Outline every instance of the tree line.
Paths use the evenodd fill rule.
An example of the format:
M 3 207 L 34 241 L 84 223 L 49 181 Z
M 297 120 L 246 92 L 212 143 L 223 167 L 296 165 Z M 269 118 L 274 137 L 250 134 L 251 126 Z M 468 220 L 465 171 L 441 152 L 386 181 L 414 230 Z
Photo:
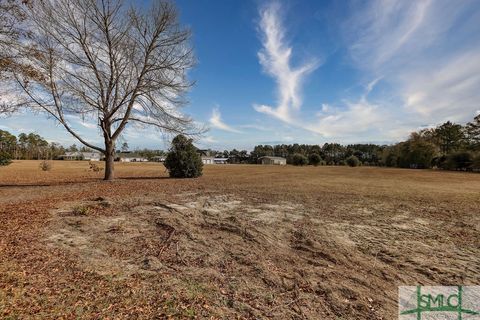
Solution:
M 384 165 L 388 166 L 408 168 L 430 168 L 434 167 L 451 170 L 462 170 L 467 171 L 480 169 L 480 115 L 477 115 L 473 120 L 465 125 L 456 124 L 449 121 L 437 127 L 425 129 L 412 133 L 406 141 L 385 148 L 382 153 L 382 160 Z
M 61 158 L 59 157 L 69 152 L 98 152 L 85 146 L 78 146 L 75 144 L 66 147 L 56 142 L 49 142 L 37 133 L 20 133 L 18 137 L 5 130 L 0 130 L 0 153 L 2 158 L 13 160 L 53 160 Z M 157 156 L 165 156 L 166 152 L 162 150 L 154 150 L 146 148 L 140 149 L 137 148 L 133 151 L 140 156 L 150 160 Z M 116 153 L 128 151 L 125 147 L 126 143 L 124 143 L 121 150 L 116 150 Z
M 286 158 L 288 164 L 341 165 L 345 165 L 350 163 L 369 166 L 381 166 L 407 168 L 437 168 L 453 170 L 480 170 L 480 114 L 471 121 L 464 125 L 458 124 L 448 121 L 434 128 L 425 129 L 412 133 L 407 140 L 393 145 L 361 144 L 342 145 L 338 143 L 326 143 L 322 145 L 294 144 L 264 145 L 257 145 L 250 153 L 245 150 L 239 151 L 235 149 L 228 151 L 209 151 L 217 157 L 228 158 L 230 163 L 246 163 L 257 164 L 262 156 L 276 156 Z
M 228 162 L 234 164 L 255 164 L 259 163 L 261 157 L 268 156 L 273 156 L 286 158 L 288 164 L 308 164 L 335 165 L 344 165 L 346 160 L 351 156 L 356 156 L 363 165 L 369 165 L 378 166 L 382 165 L 382 152 L 386 146 L 371 144 L 352 144 L 344 146 L 338 143 L 326 143 L 321 146 L 317 145 L 299 144 L 293 144 L 267 145 L 256 145 L 251 152 L 244 150 L 240 151 L 236 149 L 220 151 L 208 150 L 208 153 L 213 155 L 218 158 L 228 158 Z M 304 156 L 305 160 L 299 158 Z
M 0 130 L 0 152 L 2 152 L 3 156 L 12 159 L 35 160 L 43 159 L 44 160 L 55 159 L 59 156 L 65 153 L 66 149 L 58 143 L 54 142 L 50 143 L 38 134 L 34 133 L 20 133 L 17 137 L 9 132 L 4 130 Z
M 287 158 L 287 164 L 302 165 L 310 164 L 317 165 L 353 165 L 399 167 L 404 168 L 430 168 L 434 167 L 442 169 L 467 171 L 480 169 L 480 115 L 477 115 L 472 121 L 462 125 L 448 121 L 434 128 L 425 129 L 412 133 L 407 140 L 393 145 L 361 144 L 342 145 L 338 143 L 326 143 L 322 145 L 295 144 L 265 145 L 256 145 L 252 151 L 234 149 L 221 151 L 207 150 L 207 153 L 218 158 L 228 158 L 228 162 L 234 164 L 254 164 L 259 163 L 259 159 L 264 156 L 275 156 Z M 7 131 L 0 130 L 0 151 L 5 157 L 13 159 L 35 160 L 40 159 L 56 159 L 67 152 L 89 152 L 96 151 L 84 146 L 78 147 L 74 144 L 67 148 L 56 142 L 50 143 L 36 133 L 21 133 L 17 137 Z M 166 156 L 167 152 L 159 150 L 144 149 L 135 149 L 136 154 L 151 160 L 156 156 Z M 128 151 L 128 145 L 125 141 L 116 153 Z

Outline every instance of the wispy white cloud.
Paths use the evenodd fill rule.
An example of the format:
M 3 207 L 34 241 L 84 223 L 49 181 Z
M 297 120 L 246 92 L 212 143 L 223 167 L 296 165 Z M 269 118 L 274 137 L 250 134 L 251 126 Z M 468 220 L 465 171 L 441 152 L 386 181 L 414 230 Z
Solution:
M 76 124 L 80 125 L 85 128 L 90 129 L 99 129 L 99 128 L 98 124 L 94 123 L 92 117 L 88 117 L 84 118 L 78 115 L 74 114 L 69 114 L 65 116 L 69 121 L 72 124 Z
M 316 113 L 315 117 L 310 116 L 307 120 L 303 120 L 300 114 L 294 112 L 299 110 L 302 104 L 301 89 L 304 78 L 319 66 L 319 60 L 309 61 L 296 68 L 291 67 L 292 48 L 285 39 L 285 30 L 280 17 L 281 6 L 276 2 L 272 2 L 260 10 L 260 29 L 262 33 L 263 47 L 259 54 L 259 60 L 266 73 L 274 77 L 278 85 L 279 99 L 278 106 L 274 108 L 266 105 L 254 105 L 255 110 L 274 117 L 288 124 L 328 138 L 345 139 L 366 132 L 378 131 L 381 126 L 381 122 L 386 120 L 386 115 L 379 105 L 369 102 L 367 98 L 376 85 L 382 78 L 382 76 L 375 76 L 372 81 L 366 84 L 364 92 L 357 101 L 344 100 L 338 105 L 323 103 L 320 111 Z
M 90 122 L 85 122 L 81 121 L 78 123 L 86 128 L 90 129 L 94 129 L 98 128 L 98 125 Z
M 272 131 L 272 128 L 268 128 L 264 126 L 266 125 L 249 124 L 244 124 L 246 125 L 240 125 L 237 127 L 248 129 L 252 129 L 258 131 Z
M 238 130 L 223 122 L 221 118 L 221 114 L 218 106 L 217 106 L 212 110 L 212 114 L 210 119 L 209 120 L 210 125 L 215 128 L 226 131 L 236 133 L 240 133 L 242 132 Z
M 363 67 L 377 70 L 382 68 L 386 64 L 392 62 L 392 58 L 397 55 L 401 55 L 407 52 L 413 52 L 428 45 L 433 39 L 430 37 L 421 42 L 416 40 L 423 35 L 422 28 L 426 26 L 430 28 L 430 24 L 426 23 L 428 12 L 432 4 L 432 0 L 410 1 L 400 1 L 396 0 L 386 1 L 373 0 L 368 3 L 362 3 L 362 6 L 354 7 L 352 11 L 352 16 L 344 22 L 347 35 L 348 47 L 355 62 Z M 441 31 L 433 28 L 428 33 L 433 36 L 436 33 Z
M 341 109 L 335 108 L 325 115 L 319 117 L 318 121 L 314 124 L 308 124 L 306 129 L 320 134 L 326 137 L 332 137 L 343 138 L 350 135 L 365 132 L 371 129 L 373 125 L 378 124 L 384 120 L 379 113 L 378 106 L 364 101 L 353 103 L 345 101 L 346 109 Z
M 418 70 L 419 72 L 408 71 L 401 75 L 403 84 L 402 91 L 403 98 L 408 109 L 418 113 L 424 117 L 438 119 L 444 121 L 448 119 L 456 121 L 461 121 L 472 118 L 480 105 L 480 49 L 467 52 L 447 61 L 444 65 L 440 66 L 434 70 L 427 68 L 427 70 Z
M 365 98 L 372 92 L 374 88 L 377 84 L 377 83 L 384 77 L 380 76 L 370 82 L 366 85 L 366 89 L 365 93 L 363 97 L 363 99 L 367 99 Z
M 218 143 L 218 140 L 216 139 L 212 136 L 207 136 L 203 137 L 200 141 L 203 143 Z
M 365 91 L 358 101 L 353 101 L 344 100 L 341 107 L 337 107 L 323 103 L 321 111 L 316 113 L 317 121 L 305 125 L 305 129 L 318 133 L 326 137 L 347 138 L 352 135 L 356 135 L 367 132 L 378 131 L 382 123 L 388 120 L 388 115 L 380 106 L 368 101 L 368 95 L 374 88 L 381 78 L 377 78 L 366 85 Z
M 413 130 L 421 123 L 438 123 L 448 120 L 462 122 L 471 119 L 478 108 L 480 99 L 480 42 L 479 29 L 480 13 L 478 2 L 466 0 L 460 3 L 446 0 L 430 0 L 414 1 L 392 0 L 390 1 L 372 1 L 366 6 L 353 8 L 351 18 L 346 21 L 344 29 L 348 49 L 354 65 L 371 77 L 383 75 L 382 81 L 390 85 L 390 92 L 384 98 L 396 97 L 400 100 L 395 107 L 402 111 L 399 115 L 402 119 L 401 131 L 405 127 L 409 127 Z
M 387 139 L 398 133 L 383 128 L 387 122 L 393 119 L 392 115 L 388 114 L 383 106 L 369 101 L 368 97 L 375 87 L 384 78 L 379 74 L 369 76 L 372 80 L 365 85 L 364 91 L 357 100 L 345 99 L 338 103 L 331 104 L 323 103 L 320 111 L 306 117 L 298 112 L 302 105 L 302 98 L 301 94 L 302 84 L 306 76 L 319 67 L 319 59 L 309 61 L 297 67 L 292 67 L 292 48 L 285 38 L 285 29 L 281 19 L 281 8 L 278 2 L 271 2 L 260 10 L 260 21 L 259 28 L 261 32 L 263 48 L 258 54 L 259 60 L 265 72 L 270 75 L 276 80 L 278 88 L 278 104 L 276 108 L 266 105 L 254 105 L 255 110 L 278 119 L 290 125 L 326 138 L 344 140 L 358 139 L 361 134 L 363 138 Z M 414 32 L 413 28 L 410 32 Z
M 302 103 L 301 91 L 302 83 L 306 76 L 315 70 L 319 65 L 319 60 L 310 60 L 296 67 L 291 66 L 292 50 L 285 38 L 285 33 L 280 16 L 281 14 L 281 8 L 279 2 L 271 2 L 260 10 L 260 18 L 259 29 L 261 33 L 263 47 L 258 54 L 259 60 L 265 72 L 276 80 L 278 93 L 278 104 L 276 107 L 260 104 L 255 104 L 254 109 L 259 112 L 267 114 L 286 122 L 292 122 L 293 116 L 292 111 L 299 110 Z

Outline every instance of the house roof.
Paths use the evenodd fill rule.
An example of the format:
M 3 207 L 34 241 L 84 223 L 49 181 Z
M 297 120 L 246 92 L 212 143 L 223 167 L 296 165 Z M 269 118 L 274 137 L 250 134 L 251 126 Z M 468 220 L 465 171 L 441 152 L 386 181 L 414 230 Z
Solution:
M 212 151 L 208 149 L 203 149 L 195 148 L 197 149 L 196 151 L 199 155 L 204 156 L 208 156 L 208 157 L 212 156 Z
M 98 152 L 80 152 L 76 151 L 78 152 L 67 152 L 63 155 L 61 156 L 79 157 L 81 156 L 86 157 L 95 157 L 100 156 L 100 153 Z
M 85 158 L 85 156 L 94 157 L 100 156 L 100 153 L 96 152 L 81 152 L 81 153 Z

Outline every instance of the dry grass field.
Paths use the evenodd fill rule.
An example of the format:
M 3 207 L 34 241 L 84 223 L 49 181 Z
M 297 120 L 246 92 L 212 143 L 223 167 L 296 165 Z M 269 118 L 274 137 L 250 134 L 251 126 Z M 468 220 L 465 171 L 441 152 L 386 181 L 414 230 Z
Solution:
M 11 165 L 0 169 L 0 319 L 153 319 L 176 318 L 221 319 L 396 319 L 398 285 L 433 284 L 439 285 L 480 284 L 480 175 L 454 172 L 373 168 L 230 165 L 206 166 L 202 178 L 187 180 L 169 179 L 162 164 L 116 164 L 117 181 L 103 182 L 101 172 L 89 172 L 87 162 L 53 162 L 52 171 L 42 172 L 37 161 L 16 161 Z

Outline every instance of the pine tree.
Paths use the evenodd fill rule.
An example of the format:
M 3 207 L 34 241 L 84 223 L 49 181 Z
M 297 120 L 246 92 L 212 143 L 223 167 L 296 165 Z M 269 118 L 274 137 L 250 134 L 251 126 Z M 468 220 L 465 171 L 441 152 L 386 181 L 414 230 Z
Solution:
M 480 150 L 480 114 L 476 116 L 472 122 L 467 123 L 466 128 L 466 133 L 469 145 L 471 149 L 476 150 Z
M 435 133 L 438 139 L 441 150 L 444 155 L 446 155 L 461 149 L 462 145 L 465 140 L 465 135 L 462 126 L 448 121 L 435 129 Z
M 182 135 L 178 135 L 173 139 L 171 147 L 164 164 L 169 172 L 170 177 L 175 178 L 194 178 L 202 175 L 203 164 L 201 158 L 191 140 Z

